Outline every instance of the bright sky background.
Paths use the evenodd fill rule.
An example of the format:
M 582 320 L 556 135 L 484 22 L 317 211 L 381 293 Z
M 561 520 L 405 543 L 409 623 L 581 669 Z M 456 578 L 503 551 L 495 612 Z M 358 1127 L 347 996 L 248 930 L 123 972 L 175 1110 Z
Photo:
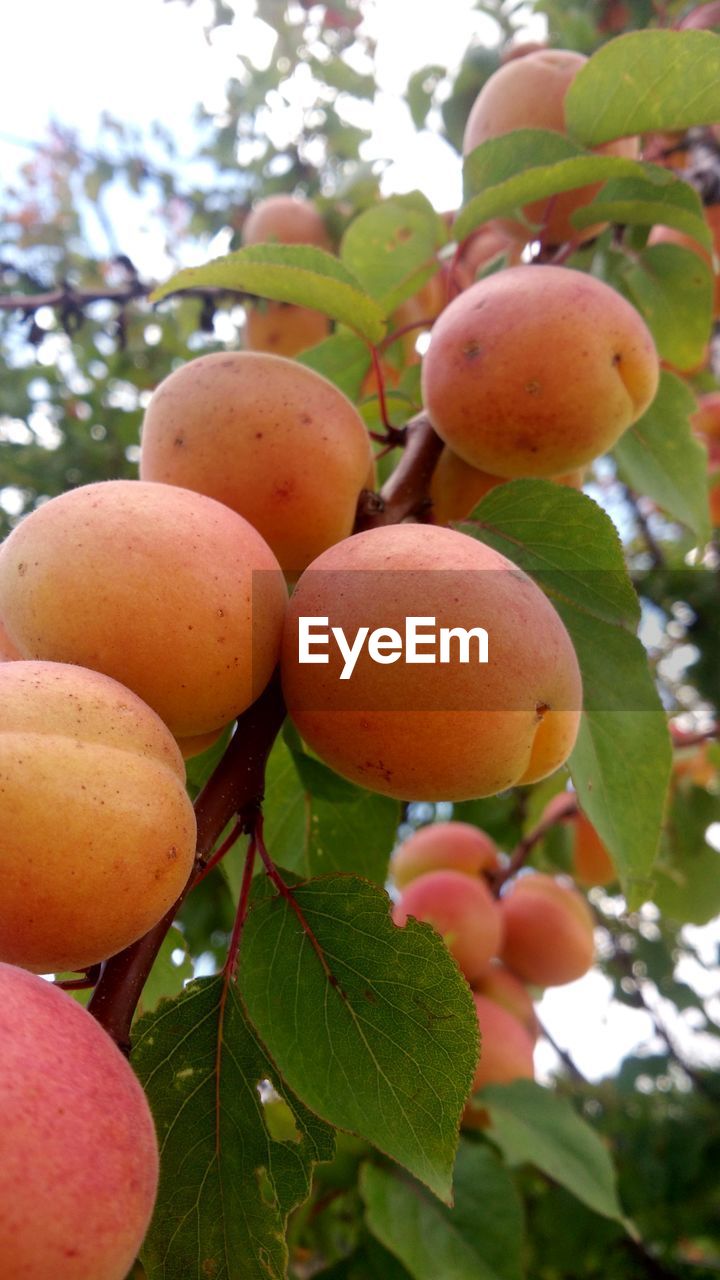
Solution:
M 232 28 L 219 28 L 209 45 L 202 33 L 210 11 L 209 0 L 198 0 L 192 7 L 158 0 L 37 0 L 30 4 L 7 0 L 0 6 L 0 45 L 5 53 L 0 81 L 0 174 L 5 182 L 31 153 L 20 144 L 42 141 L 51 118 L 78 128 L 85 143 L 93 142 L 102 110 L 145 128 L 155 119 L 169 128 L 186 154 L 193 152 L 193 111 L 199 100 L 210 110 L 222 107 L 224 81 L 236 73 L 238 52 L 262 63 L 272 55 L 272 32 L 254 17 L 253 0 L 233 0 L 239 19 Z M 383 182 L 385 193 L 421 188 L 439 209 L 455 208 L 460 200 L 460 162 L 449 146 L 426 131 L 418 135 L 400 98 L 411 72 L 430 62 L 455 67 L 473 35 L 494 39 L 495 24 L 472 9 L 472 0 L 445 0 L 435 9 L 417 0 L 376 0 L 369 6 L 371 27 L 378 40 L 377 70 L 381 91 L 369 117 L 375 134 L 364 153 L 365 159 L 392 158 Z M 539 1015 L 561 1047 L 567 1048 L 583 1073 L 594 1081 L 611 1072 L 633 1047 L 650 1039 L 652 1028 L 648 1016 L 610 1002 L 610 983 L 596 971 L 575 984 L 547 993 L 539 1007 Z M 143 273 L 160 278 L 166 269 L 152 226 L 137 226 L 137 204 L 117 195 L 110 211 L 125 248 Z M 706 1063 L 718 1060 L 717 1041 L 694 1036 L 693 1047 Z M 718 994 L 699 965 L 682 975 L 706 995 Z M 557 1059 L 547 1042 L 539 1044 L 536 1061 L 542 1077 Z M 716 934 L 691 929 L 694 939 L 705 946 L 707 962 L 715 960 Z M 293 111 L 267 122 L 273 132 L 293 131 Z M 682 1021 L 672 1024 L 679 1044 L 687 1044 L 689 1029 Z M 530 37 L 542 34 L 537 20 L 527 29 Z M 295 111 L 303 107 L 300 92 Z

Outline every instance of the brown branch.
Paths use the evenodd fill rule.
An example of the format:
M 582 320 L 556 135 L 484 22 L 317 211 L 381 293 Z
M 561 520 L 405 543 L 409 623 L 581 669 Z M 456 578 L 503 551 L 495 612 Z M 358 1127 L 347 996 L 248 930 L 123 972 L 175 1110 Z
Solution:
M 265 768 L 268 756 L 286 713 L 277 673 L 259 699 L 239 717 L 235 732 L 226 752 L 197 799 L 195 805 L 198 833 L 196 862 L 188 883 L 177 901 L 157 925 L 138 941 L 105 962 L 100 978 L 88 1008 L 125 1054 L 130 1053 L 130 1028 L 140 995 L 162 943 L 187 895 L 201 877 L 211 856 L 214 845 L 229 821 L 238 814 L 245 830 L 251 831 L 263 797 Z
M 495 896 L 499 896 L 501 889 L 524 865 L 535 846 L 542 841 L 552 827 L 575 816 L 578 811 L 577 801 L 572 794 L 568 793 L 567 805 L 561 813 L 556 811 L 549 816 L 541 820 L 535 828 L 522 838 L 511 854 L 508 864 L 492 877 L 491 884 Z
M 567 1070 L 571 1078 L 577 1083 L 587 1085 L 589 1082 L 577 1066 L 568 1051 L 560 1046 L 545 1026 L 535 1014 L 540 1034 L 546 1039 L 558 1056 Z
M 30 294 L 0 294 L 0 311 L 17 311 L 26 316 L 32 315 L 43 307 L 80 312 L 93 303 L 106 301 L 121 307 L 137 300 L 147 299 L 158 285 L 134 279 L 121 286 L 99 286 L 95 288 L 78 288 L 66 285 L 47 291 Z M 222 287 L 192 287 L 176 291 L 172 296 L 184 298 L 189 297 L 204 300 L 220 300 L 224 298 L 248 298 L 253 296 L 246 291 Z
M 364 493 L 358 505 L 354 530 L 358 532 L 398 523 L 410 517 L 425 521 L 430 510 L 429 488 L 432 475 L 444 444 L 435 432 L 426 413 L 419 413 L 405 427 L 405 448 L 403 456 L 381 491 L 380 495 Z

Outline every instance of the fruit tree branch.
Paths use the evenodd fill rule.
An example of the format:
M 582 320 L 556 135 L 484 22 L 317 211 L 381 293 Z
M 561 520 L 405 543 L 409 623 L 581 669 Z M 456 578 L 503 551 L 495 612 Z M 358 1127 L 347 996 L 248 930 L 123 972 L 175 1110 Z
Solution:
M 229 821 L 238 814 L 244 830 L 251 831 L 263 797 L 265 768 L 268 756 L 286 713 L 277 673 L 261 696 L 238 719 L 235 732 L 224 755 L 195 802 L 198 835 L 195 865 L 189 880 L 179 899 L 153 929 L 128 948 L 107 960 L 88 1007 L 91 1012 L 127 1056 L 130 1051 L 130 1027 L 142 990 L 162 943 L 187 895 L 202 876 L 214 845 Z
M 354 532 L 397 524 L 410 517 L 425 521 L 430 509 L 429 487 L 434 470 L 444 444 L 435 432 L 427 415 L 423 412 L 412 418 L 405 429 L 405 446 L 403 455 L 394 471 L 378 495 L 364 493 L 358 505 Z

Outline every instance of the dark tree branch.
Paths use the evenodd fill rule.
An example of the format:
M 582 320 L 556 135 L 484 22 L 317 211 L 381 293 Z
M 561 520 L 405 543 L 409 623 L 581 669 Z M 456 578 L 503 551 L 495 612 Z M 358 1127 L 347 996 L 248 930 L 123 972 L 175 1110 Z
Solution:
M 566 808 L 561 813 L 555 812 L 540 821 L 534 829 L 522 838 L 512 853 L 506 866 L 492 876 L 491 885 L 495 896 L 499 896 L 501 889 L 525 864 L 530 854 L 537 844 L 541 842 L 552 827 L 575 816 L 578 811 L 576 798 L 568 792 Z
M 395 524 L 412 517 L 422 521 L 427 519 L 430 509 L 429 489 L 432 476 L 444 444 L 435 432 L 426 413 L 420 413 L 410 421 L 405 429 L 405 448 L 403 456 L 379 495 L 363 493 L 356 513 L 355 532 Z
M 126 1055 L 130 1053 L 130 1027 L 143 987 L 165 937 L 187 895 L 202 876 L 215 844 L 227 824 L 237 814 L 244 830 L 252 832 L 263 797 L 265 768 L 268 756 L 286 714 L 277 673 L 260 698 L 238 719 L 235 733 L 223 757 L 195 802 L 198 835 L 196 861 L 190 878 L 179 899 L 153 929 L 128 948 L 106 961 L 89 1006 L 91 1012 Z

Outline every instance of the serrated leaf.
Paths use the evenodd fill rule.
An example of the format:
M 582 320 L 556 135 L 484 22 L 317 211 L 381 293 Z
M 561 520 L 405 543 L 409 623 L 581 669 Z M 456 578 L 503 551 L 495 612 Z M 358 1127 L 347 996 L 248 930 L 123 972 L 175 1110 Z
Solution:
M 550 598 L 565 623 L 577 654 L 583 678 L 583 713 L 577 742 L 568 764 L 584 810 L 613 857 L 627 894 L 647 896 L 648 876 L 657 849 L 671 759 L 670 741 L 665 719 L 641 643 L 635 635 L 640 609 L 625 567 L 621 543 L 609 518 L 589 497 L 546 481 L 520 480 L 501 485 L 481 500 L 464 532 L 473 532 L 532 575 Z
M 529 1080 L 518 1080 L 507 1085 L 486 1087 L 478 1096 L 492 1118 L 488 1135 L 511 1164 L 531 1163 L 596 1213 L 626 1225 L 617 1196 L 615 1172 L 607 1149 L 602 1140 L 575 1111 L 569 1101 Z
M 712 238 L 698 193 L 687 183 L 678 179 L 668 182 L 666 170 L 664 182 L 660 180 L 657 168 L 647 168 L 654 176 L 613 179 L 605 183 L 600 193 L 587 205 L 575 211 L 572 216 L 573 225 L 581 228 L 600 221 L 643 226 L 662 225 L 674 227 L 686 233 L 710 250 L 712 246 Z
M 257 244 L 215 259 L 201 267 L 183 269 L 154 291 L 150 299 L 155 302 L 185 289 L 222 288 L 250 293 L 257 296 L 296 304 L 320 310 L 372 343 L 378 343 L 386 333 L 383 312 L 337 258 L 316 247 L 278 244 Z
M 696 406 L 695 398 L 684 382 L 668 373 L 663 373 L 655 400 L 639 421 L 632 425 L 613 449 L 622 475 L 632 489 L 651 498 L 669 514 L 687 526 L 704 542 L 710 535 L 707 487 L 707 453 L 692 432 L 688 418 Z
M 466 157 L 463 173 L 466 203 L 452 227 L 455 239 L 462 240 L 489 218 L 510 214 L 521 215 L 522 207 L 540 199 L 612 178 L 647 178 L 648 169 L 635 161 L 620 157 L 604 156 L 588 153 L 560 134 L 536 129 L 522 129 L 485 142 Z M 653 179 L 661 187 L 677 180 L 670 175 L 653 170 Z
M 403 1263 L 415 1280 L 493 1280 L 521 1280 L 521 1253 L 523 1230 L 522 1208 L 511 1177 L 489 1147 L 462 1142 L 459 1149 L 454 1178 L 455 1201 L 452 1210 L 444 1207 L 396 1171 L 366 1163 L 361 1171 L 360 1188 L 365 1203 L 368 1226 L 384 1246 Z
M 628 262 L 623 272 L 623 282 L 633 301 L 643 315 L 652 333 L 660 356 L 681 370 L 689 370 L 704 362 L 707 346 L 711 335 L 714 291 L 713 275 L 708 265 L 692 250 L 673 244 L 658 244 L 643 249 L 633 262 Z
M 246 1019 L 235 987 L 219 977 L 192 983 L 178 999 L 137 1023 L 133 1064 L 147 1092 L 157 1128 L 161 1154 L 161 1177 L 156 1210 L 141 1254 L 149 1280 L 186 1280 L 193 1275 L 212 1275 L 214 1280 L 283 1280 L 287 1267 L 285 1224 L 288 1213 L 308 1196 L 313 1163 L 333 1157 L 332 1133 L 287 1090 L 268 1061 Z M 258 1086 L 270 1078 L 292 1113 L 296 1130 L 291 1140 L 276 1140 L 268 1130 Z
M 314 370 L 330 380 L 354 402 L 360 398 L 362 386 L 372 362 L 371 354 L 366 342 L 347 330 L 340 330 L 318 344 L 296 357 L 299 362 Z
M 470 991 L 437 933 L 413 920 L 400 930 L 391 921 L 387 894 L 354 876 L 322 878 L 295 886 L 292 896 L 304 922 L 286 897 L 254 897 L 245 925 L 239 966 L 242 993 L 250 1018 L 282 1075 L 310 1108 L 328 1122 L 364 1137 L 412 1172 L 442 1198 L 449 1198 L 459 1119 L 473 1075 L 477 1054 L 477 1020 Z
M 353 275 L 388 314 L 417 291 L 439 269 L 435 251 L 447 240 L 444 225 L 426 198 L 419 192 L 386 200 L 371 207 L 352 221 L 343 238 L 340 252 L 342 261 Z
M 657 131 L 674 131 L 720 121 L 720 37 L 706 31 L 644 30 L 623 35 L 603 45 L 575 77 L 564 99 L 565 118 L 569 132 L 590 146 L 623 137 Z

